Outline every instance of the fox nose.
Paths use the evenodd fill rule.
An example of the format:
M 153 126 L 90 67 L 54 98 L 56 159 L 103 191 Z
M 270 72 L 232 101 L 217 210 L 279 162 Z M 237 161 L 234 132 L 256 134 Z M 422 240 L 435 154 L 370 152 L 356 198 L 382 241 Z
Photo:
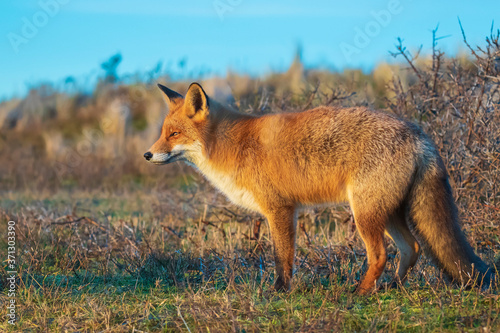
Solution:
M 151 152 L 147 152 L 144 154 L 144 158 L 148 161 L 153 157 L 153 154 Z

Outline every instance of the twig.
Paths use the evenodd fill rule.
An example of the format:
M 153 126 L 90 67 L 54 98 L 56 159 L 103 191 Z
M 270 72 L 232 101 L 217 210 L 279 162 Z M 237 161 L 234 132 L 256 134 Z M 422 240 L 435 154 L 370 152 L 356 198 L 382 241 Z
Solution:
M 191 331 L 183 317 L 181 313 L 180 308 L 181 307 L 177 306 L 177 311 L 178 315 L 182 320 L 185 326 L 189 333 L 191 333 Z
M 500 211 L 500 208 L 498 208 L 494 206 L 487 204 L 483 203 L 484 206 L 495 210 L 498 211 Z
M 260 229 L 262 221 L 259 218 L 255 223 L 253 233 L 253 237 L 256 241 L 257 240 L 260 238 Z
M 202 220 L 201 222 L 206 225 L 211 226 L 215 228 L 221 232 L 223 236 L 224 240 L 226 237 L 226 233 L 224 229 L 220 227 L 209 221 Z
M 63 225 L 77 223 L 87 218 L 85 217 L 81 217 L 75 220 L 69 221 L 56 222 L 56 221 L 50 223 L 50 225 Z
M 175 236 L 180 239 L 182 239 L 182 237 L 174 230 L 170 227 L 168 226 L 163 225 L 163 229 L 168 231 Z
M 320 84 L 319 80 L 316 84 L 314 89 L 311 93 L 308 99 L 308 101 L 304 107 L 303 106 L 303 111 L 308 110 L 311 105 L 316 95 L 317 95 Z
M 302 232 L 305 234 L 306 238 L 306 246 L 310 247 L 311 243 L 309 236 L 306 230 L 305 229 L 304 223 L 302 222 L 300 222 L 299 226 Z
M 416 67 L 414 66 L 413 61 L 416 58 L 410 59 L 406 52 L 406 47 L 403 46 L 403 41 L 399 36 L 397 39 L 399 43 L 399 44 L 395 46 L 398 51 L 397 53 L 395 52 L 390 52 L 390 53 L 393 57 L 397 57 L 397 55 L 401 54 L 405 59 L 415 73 L 421 81 L 423 79 L 420 73 Z
M 463 40 L 466 45 L 470 50 L 473 55 L 478 59 L 476 60 L 482 60 L 482 59 L 474 50 L 468 42 L 466 38 L 466 37 L 461 21 L 459 17 L 457 17 L 458 19 L 459 24 L 463 38 Z

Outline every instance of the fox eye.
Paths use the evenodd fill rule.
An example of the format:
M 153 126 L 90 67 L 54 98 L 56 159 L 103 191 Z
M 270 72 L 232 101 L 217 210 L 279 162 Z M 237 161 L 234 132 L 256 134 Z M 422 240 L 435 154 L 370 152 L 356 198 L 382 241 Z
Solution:
M 169 137 L 174 137 L 180 134 L 179 132 L 172 132 Z

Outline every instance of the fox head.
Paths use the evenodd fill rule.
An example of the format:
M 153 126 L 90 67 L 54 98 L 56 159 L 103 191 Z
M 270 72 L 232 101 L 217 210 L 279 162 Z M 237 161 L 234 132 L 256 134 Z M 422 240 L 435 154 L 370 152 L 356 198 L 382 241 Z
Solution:
M 197 83 L 192 83 L 189 88 L 185 97 L 174 91 L 160 84 L 157 85 L 162 91 L 170 110 L 162 125 L 160 137 L 144 155 L 146 160 L 155 164 L 166 164 L 178 161 L 185 161 L 194 163 L 197 157 L 202 151 L 202 139 L 208 125 L 208 118 L 210 110 L 209 100 L 203 88 Z

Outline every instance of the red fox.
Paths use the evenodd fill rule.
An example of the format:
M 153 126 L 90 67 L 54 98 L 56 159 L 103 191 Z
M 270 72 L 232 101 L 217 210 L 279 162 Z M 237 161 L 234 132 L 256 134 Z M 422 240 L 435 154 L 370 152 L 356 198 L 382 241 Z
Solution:
M 297 209 L 304 206 L 347 201 L 352 209 L 356 226 L 367 250 L 368 270 L 356 289 L 359 294 L 366 294 L 373 290 L 385 267 L 387 255 L 384 234 L 388 235 L 395 243 L 400 253 L 397 278 L 404 280 L 408 271 L 417 261 L 421 244 L 447 274 L 455 280 L 468 279 L 478 273 L 483 284 L 488 283 L 493 276 L 490 269 L 474 252 L 460 228 L 457 211 L 445 166 L 434 144 L 417 126 L 392 115 L 362 107 L 345 108 L 335 107 L 318 107 L 304 112 L 275 114 L 257 116 L 238 113 L 210 99 L 199 84 L 192 82 L 185 97 L 159 84 L 170 110 L 163 123 L 160 137 L 144 156 L 150 163 L 161 164 L 183 161 L 195 166 L 209 181 L 237 205 L 261 213 L 267 218 L 274 247 L 276 268 L 275 289 L 288 291 L 292 276 L 295 248 Z

